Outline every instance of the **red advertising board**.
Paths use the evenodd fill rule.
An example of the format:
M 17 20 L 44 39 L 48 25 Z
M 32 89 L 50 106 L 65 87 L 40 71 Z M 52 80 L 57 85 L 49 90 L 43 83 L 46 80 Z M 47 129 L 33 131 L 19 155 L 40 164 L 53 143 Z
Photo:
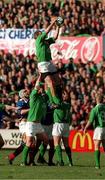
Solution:
M 90 36 L 92 37 L 59 37 L 61 38 L 57 40 L 55 44 L 51 45 L 52 58 L 54 61 L 59 59 L 63 61 L 65 64 L 71 57 L 74 59 L 75 63 L 78 63 L 78 60 L 80 57 L 83 63 L 87 63 L 89 61 L 93 61 L 96 63 L 97 63 L 102 59 L 103 53 L 103 48 L 102 39 L 101 35 L 100 37 Z M 11 53 L 15 51 L 18 54 L 22 53 L 25 56 L 35 54 L 35 40 L 33 39 L 17 39 L 19 40 L 11 39 L 0 39 L 0 50 L 3 50 L 7 52 L 9 51 Z
M 86 135 L 85 133 L 84 135 L 83 131 L 71 130 L 69 136 L 69 145 L 71 148 L 73 152 L 93 152 L 94 150 L 93 135 L 93 131 L 87 131 Z M 101 146 L 101 151 L 103 151 L 102 147 Z
M 83 63 L 87 63 L 89 61 L 95 61 L 93 62 L 97 63 L 101 60 L 103 55 L 102 44 L 102 39 L 101 35 L 100 37 L 90 36 L 92 37 L 60 37 L 62 38 L 58 40 L 56 44 L 52 45 L 52 56 L 53 60 L 59 59 L 63 59 L 64 62 L 67 62 L 69 58 L 71 58 L 72 57 L 75 61 L 75 63 L 78 63 L 78 60 L 80 57 Z M 58 52 L 60 52 L 60 56 L 59 54 Z

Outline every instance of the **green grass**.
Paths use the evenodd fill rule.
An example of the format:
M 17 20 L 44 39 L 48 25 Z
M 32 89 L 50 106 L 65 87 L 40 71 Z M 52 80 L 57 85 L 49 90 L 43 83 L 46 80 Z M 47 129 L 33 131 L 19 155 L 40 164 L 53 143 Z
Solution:
M 96 170 L 94 167 L 94 154 L 92 153 L 73 153 L 73 160 L 74 166 L 72 167 L 68 167 L 65 153 L 63 153 L 64 160 L 65 162 L 65 166 L 63 167 L 52 167 L 37 165 L 39 166 L 29 167 L 23 167 L 19 166 L 19 165 L 21 161 L 21 155 L 15 159 L 14 164 L 9 166 L 7 157 L 8 153 L 12 152 L 13 151 L 1 150 L 0 153 L 0 179 L 105 179 L 105 156 L 103 152 L 101 155 L 101 168 L 100 170 Z M 47 154 L 46 157 L 47 159 Z

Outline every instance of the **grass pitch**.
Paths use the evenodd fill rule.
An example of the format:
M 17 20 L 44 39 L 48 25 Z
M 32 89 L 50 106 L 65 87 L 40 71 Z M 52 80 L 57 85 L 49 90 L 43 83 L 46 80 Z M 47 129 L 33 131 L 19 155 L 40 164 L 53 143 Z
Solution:
M 66 156 L 65 151 L 63 154 L 65 165 L 64 167 L 52 167 L 47 166 L 39 165 L 32 167 L 22 167 L 19 165 L 21 162 L 21 155 L 16 158 L 13 164 L 14 165 L 9 165 L 7 155 L 13 150 L 1 150 L 0 153 L 0 179 L 105 179 L 105 155 L 103 152 L 101 155 L 101 168 L 100 170 L 96 170 L 94 167 L 94 154 L 92 153 L 73 153 L 73 161 L 74 165 L 73 167 L 69 167 L 67 164 Z M 46 154 L 46 159 L 47 157 L 47 152 Z

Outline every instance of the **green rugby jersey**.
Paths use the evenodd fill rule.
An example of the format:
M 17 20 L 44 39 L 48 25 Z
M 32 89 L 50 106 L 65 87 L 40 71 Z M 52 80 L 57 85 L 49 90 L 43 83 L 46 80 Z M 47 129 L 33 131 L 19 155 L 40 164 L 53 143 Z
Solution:
M 57 123 L 55 122 L 60 123 L 69 123 L 70 125 L 71 121 L 71 116 L 70 107 L 70 103 L 66 102 L 62 102 L 60 108 L 55 109 L 54 112 L 54 123 Z
M 56 43 L 55 42 L 54 38 L 50 38 L 46 39 L 47 37 L 47 36 L 46 32 L 42 32 L 42 34 L 38 36 L 35 42 L 36 50 L 36 55 L 39 63 L 40 62 L 47 62 L 51 60 L 52 58 L 51 57 L 51 53 L 50 46 L 52 43 Z
M 30 97 L 30 109 L 28 114 L 28 118 L 27 120 L 31 122 L 36 121 L 42 121 L 40 120 L 46 116 L 47 107 L 46 104 L 46 101 L 44 97 L 40 94 L 38 94 L 37 90 L 34 89 L 31 94 Z
M 93 122 L 94 128 L 99 127 L 105 127 L 105 104 L 97 104 L 91 111 L 90 113 L 89 120 L 92 124 Z

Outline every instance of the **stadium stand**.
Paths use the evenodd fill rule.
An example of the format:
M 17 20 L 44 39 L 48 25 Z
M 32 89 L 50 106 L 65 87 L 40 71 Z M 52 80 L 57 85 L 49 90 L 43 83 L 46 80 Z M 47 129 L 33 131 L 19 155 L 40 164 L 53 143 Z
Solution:
M 0 29 L 13 28 L 34 28 L 39 29 L 43 27 L 46 28 L 48 25 L 52 16 L 54 15 L 58 16 L 59 15 L 64 17 L 64 24 L 62 28 L 62 36 L 75 36 L 81 34 L 87 34 L 91 35 L 100 36 L 104 30 L 105 24 L 105 3 L 100 1 L 99 2 L 95 1 L 70 1 L 65 0 L 60 2 L 59 0 L 47 2 L 43 1 L 17 1 L 13 0 L 8 2 L 1 0 L 0 3 Z M 95 104 L 94 94 L 99 90 L 102 94 L 105 90 L 105 60 L 102 56 L 102 59 L 100 63 L 96 65 L 94 62 L 89 62 L 86 64 L 82 64 L 81 59 L 77 65 L 72 62 L 72 71 L 71 66 L 62 64 L 63 70 L 63 74 L 61 70 L 61 76 L 64 82 L 65 87 L 70 94 L 72 109 L 72 128 L 76 129 L 81 128 L 81 121 L 87 121 L 89 113 L 91 109 Z M 25 58 L 22 54 L 18 55 L 14 52 L 13 54 L 4 52 L 1 49 L 0 54 L 0 95 L 1 95 L 0 99 L 2 103 L 9 102 L 7 103 L 15 105 L 18 98 L 18 93 L 21 89 L 26 88 L 30 92 L 36 80 L 37 70 L 36 56 L 27 56 Z M 61 67 L 61 63 L 58 63 L 58 68 Z

